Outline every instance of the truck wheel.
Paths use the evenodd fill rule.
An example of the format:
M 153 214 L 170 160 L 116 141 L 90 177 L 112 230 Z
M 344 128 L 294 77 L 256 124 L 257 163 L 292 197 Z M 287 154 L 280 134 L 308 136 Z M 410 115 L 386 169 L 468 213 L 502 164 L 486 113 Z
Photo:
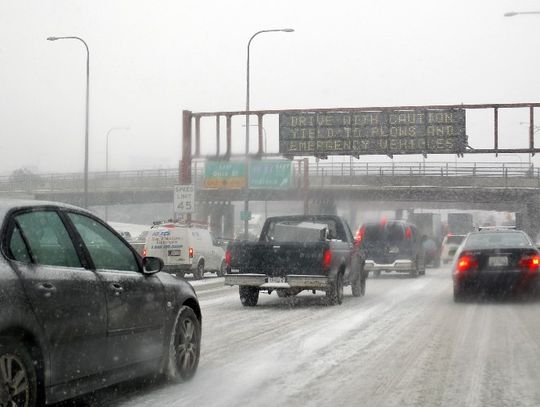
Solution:
M 329 305 L 337 305 L 342 304 L 343 298 L 344 283 L 343 278 L 343 273 L 338 273 L 335 281 L 331 283 L 330 287 L 326 292 L 326 298 L 328 299 Z
M 259 295 L 259 289 L 256 287 L 244 286 L 240 286 L 239 288 L 239 292 L 240 298 L 242 305 L 247 306 L 256 306 L 258 301 Z
M 194 278 L 198 280 L 201 279 L 203 279 L 204 275 L 205 269 L 204 261 L 202 259 L 198 264 L 196 269 L 193 274 L 194 274 Z
M 36 370 L 36 366 L 29 352 L 21 342 L 8 337 L 0 337 L 0 356 L 1 384 L 3 390 L 0 394 L 0 405 L 5 406 L 24 406 L 33 407 L 37 405 L 38 401 L 38 393 L 40 389 L 38 381 L 38 375 Z
M 220 268 L 217 272 L 217 275 L 220 277 L 224 277 L 227 273 L 227 265 L 224 259 L 221 263 Z
M 352 282 L 351 287 L 353 296 L 357 297 L 366 295 L 365 294 L 366 284 L 367 275 L 364 273 L 360 273 Z
M 192 378 L 195 374 L 198 366 L 200 354 L 201 332 L 201 325 L 192 308 L 186 306 L 182 306 L 179 311 L 171 335 L 168 355 L 166 361 L 166 374 L 169 379 L 175 381 L 186 381 Z

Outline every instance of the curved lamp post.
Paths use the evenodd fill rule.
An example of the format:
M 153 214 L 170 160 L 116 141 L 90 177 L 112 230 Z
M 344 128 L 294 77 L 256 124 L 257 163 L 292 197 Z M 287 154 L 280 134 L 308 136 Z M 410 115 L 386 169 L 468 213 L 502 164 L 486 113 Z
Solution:
M 63 36 L 61 37 L 48 37 L 47 40 L 49 41 L 64 40 L 77 40 L 81 42 L 85 47 L 87 53 L 86 68 L 86 109 L 85 132 L 85 147 L 84 170 L 84 208 L 88 208 L 88 163 L 89 131 L 89 63 L 89 49 L 87 44 L 82 38 L 75 36 Z
M 249 122 L 250 100 L 250 46 L 252 41 L 256 36 L 264 33 L 279 32 L 285 32 L 287 33 L 294 32 L 294 29 L 290 28 L 284 28 L 282 29 L 273 29 L 261 30 L 253 34 L 250 38 L 247 45 L 247 56 L 246 79 L 246 124 L 245 122 L 246 130 L 246 146 L 245 150 L 246 160 L 247 160 L 249 153 L 250 126 Z M 249 222 L 247 214 L 249 210 L 248 189 L 248 185 L 246 185 L 246 191 L 244 203 L 244 214 L 245 212 L 244 228 L 245 238 L 248 239 L 248 224 Z M 246 182 L 250 182 L 247 179 Z

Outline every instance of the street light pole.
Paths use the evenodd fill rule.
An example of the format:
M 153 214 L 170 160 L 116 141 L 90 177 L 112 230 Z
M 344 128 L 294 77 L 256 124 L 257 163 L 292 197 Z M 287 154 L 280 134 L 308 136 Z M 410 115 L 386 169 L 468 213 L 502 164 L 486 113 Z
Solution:
M 109 137 L 112 131 L 117 130 L 129 130 L 129 127 L 113 127 L 108 130 L 106 136 L 106 155 L 105 176 L 106 182 L 108 181 L 109 159 Z M 105 200 L 105 221 L 108 221 L 108 206 L 107 197 Z
M 86 42 L 82 38 L 75 36 L 64 36 L 62 37 L 48 37 L 47 40 L 49 41 L 64 40 L 69 40 L 71 39 L 80 41 L 85 47 L 87 53 L 86 66 L 86 98 L 85 141 L 84 175 L 84 201 L 83 207 L 88 209 L 88 167 L 89 155 L 88 151 L 89 145 L 89 75 L 90 77 L 89 69 L 90 63 L 89 48 Z
M 285 28 L 283 29 L 273 29 L 261 30 L 253 34 L 250 38 L 247 45 L 247 53 L 246 76 L 246 124 L 245 122 L 246 130 L 246 146 L 245 150 L 246 162 L 246 170 L 247 168 L 247 160 L 249 155 L 250 125 L 249 123 L 250 119 L 249 115 L 250 107 L 250 46 L 253 39 L 258 35 L 263 33 L 278 32 L 294 32 L 294 29 L 290 28 Z M 246 181 L 244 205 L 244 232 L 246 240 L 248 239 L 248 229 L 249 193 L 247 184 L 249 181 L 249 174 L 246 174 Z

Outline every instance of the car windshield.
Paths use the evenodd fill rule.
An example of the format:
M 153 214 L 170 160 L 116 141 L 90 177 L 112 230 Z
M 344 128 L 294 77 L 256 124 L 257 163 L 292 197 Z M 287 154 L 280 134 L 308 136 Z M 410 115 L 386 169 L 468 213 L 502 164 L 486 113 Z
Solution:
M 486 248 L 517 248 L 530 246 L 531 244 L 525 235 L 521 233 L 505 232 L 481 232 L 472 234 L 469 236 L 465 244 L 465 249 Z

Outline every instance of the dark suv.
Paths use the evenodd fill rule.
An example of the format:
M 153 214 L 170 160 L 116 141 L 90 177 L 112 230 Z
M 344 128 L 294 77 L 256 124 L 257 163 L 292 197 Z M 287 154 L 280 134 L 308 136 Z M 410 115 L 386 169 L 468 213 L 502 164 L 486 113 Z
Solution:
M 182 380 L 190 379 L 195 373 L 199 361 L 201 332 L 201 313 L 195 292 L 188 282 L 165 273 L 158 273 L 164 264 L 160 259 L 149 257 L 142 258 L 122 237 L 105 223 L 87 211 L 72 206 L 34 201 L 13 201 L 1 200 L 0 205 L 0 380 L 0 406 L 33 406 L 52 403 L 141 375 L 157 373 Z
M 365 271 L 372 271 L 375 276 L 379 276 L 382 271 L 389 272 L 393 271 L 397 272 L 408 273 L 414 277 L 425 274 L 425 255 L 422 245 L 422 239 L 417 228 L 413 224 L 398 220 L 389 220 L 376 223 L 366 223 L 358 230 L 357 239 L 366 254 Z

